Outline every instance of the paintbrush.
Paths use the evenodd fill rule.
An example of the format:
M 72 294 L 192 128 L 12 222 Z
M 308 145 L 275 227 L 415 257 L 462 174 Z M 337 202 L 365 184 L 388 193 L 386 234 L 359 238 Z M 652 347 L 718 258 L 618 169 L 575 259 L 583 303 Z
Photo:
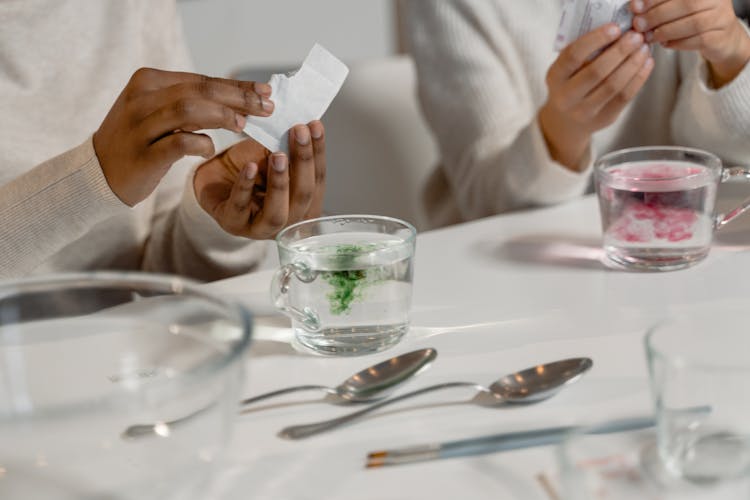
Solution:
M 447 458 L 463 457 L 542 446 L 558 444 L 563 441 L 569 433 L 584 430 L 579 426 L 562 426 L 556 427 L 509 433 L 504 433 L 441 443 L 436 443 L 372 452 L 367 455 L 366 468 L 374 468 Z M 612 421 L 586 429 L 586 434 L 602 434 L 632 431 L 653 427 L 655 423 L 654 416 L 632 418 Z

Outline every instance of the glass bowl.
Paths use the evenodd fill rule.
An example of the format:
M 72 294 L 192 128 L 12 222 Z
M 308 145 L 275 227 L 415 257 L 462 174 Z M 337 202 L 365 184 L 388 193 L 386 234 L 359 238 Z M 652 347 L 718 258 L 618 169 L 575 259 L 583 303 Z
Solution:
M 251 338 L 251 321 L 248 311 L 207 294 L 188 281 L 179 278 L 141 274 L 94 273 L 36 278 L 0 285 L 0 499 L 49 499 L 165 500 L 197 498 L 209 484 L 214 465 L 230 436 L 243 379 L 243 354 Z M 130 436 L 126 430 L 135 425 L 154 430 Z

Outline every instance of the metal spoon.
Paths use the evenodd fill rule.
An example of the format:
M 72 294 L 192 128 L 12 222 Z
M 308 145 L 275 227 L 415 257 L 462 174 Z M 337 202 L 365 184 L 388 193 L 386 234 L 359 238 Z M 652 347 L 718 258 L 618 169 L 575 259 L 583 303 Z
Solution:
M 367 368 L 353 375 L 334 388 L 320 385 L 302 385 L 270 392 L 242 400 L 239 405 L 243 407 L 254 403 L 274 397 L 298 391 L 319 390 L 326 392 L 325 401 L 340 404 L 374 401 L 385 398 L 393 392 L 398 386 L 429 366 L 437 358 L 437 350 L 430 348 L 425 348 L 400 355 Z M 121 436 L 126 439 L 157 435 L 162 436 L 168 435 L 172 428 L 198 415 L 208 408 L 204 408 L 184 417 L 167 422 L 159 422 L 151 424 L 138 424 L 129 426 Z
M 291 426 L 281 430 L 278 436 L 288 439 L 301 439 L 330 430 L 355 420 L 376 410 L 412 397 L 443 389 L 461 387 L 470 387 L 479 392 L 469 402 L 484 406 L 493 406 L 499 404 L 530 404 L 549 398 L 566 385 L 576 381 L 594 365 L 590 358 L 573 358 L 540 365 L 507 375 L 493 383 L 489 388 L 470 382 L 453 382 L 434 385 L 379 402 L 361 410 L 330 420 L 310 424 Z

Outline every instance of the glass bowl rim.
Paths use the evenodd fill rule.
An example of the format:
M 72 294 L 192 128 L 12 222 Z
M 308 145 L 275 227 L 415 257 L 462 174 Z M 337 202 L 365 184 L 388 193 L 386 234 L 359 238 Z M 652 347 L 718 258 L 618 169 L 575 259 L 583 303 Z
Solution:
M 221 307 L 232 315 L 242 330 L 241 338 L 232 341 L 230 350 L 219 357 L 197 364 L 169 379 L 152 380 L 132 391 L 113 391 L 105 395 L 96 397 L 86 396 L 77 404 L 94 402 L 95 406 L 104 406 L 118 400 L 134 397 L 144 392 L 158 390 L 168 386 L 183 387 L 205 380 L 239 362 L 251 342 L 253 326 L 251 313 L 246 307 L 237 302 L 223 299 L 213 294 L 200 290 L 201 283 L 181 276 L 140 272 L 97 271 L 91 272 L 60 273 L 56 274 L 35 276 L 0 282 L 0 300 L 10 295 L 25 291 L 44 290 L 56 285 L 71 285 L 75 288 L 106 286 L 114 288 L 127 285 L 145 290 L 151 287 L 155 290 L 178 296 L 194 297 Z M 19 415 L 0 413 L 0 422 L 9 418 L 14 421 Z M 64 403 L 56 405 L 56 409 L 64 407 Z M 4 346 L 0 342 L 0 349 Z

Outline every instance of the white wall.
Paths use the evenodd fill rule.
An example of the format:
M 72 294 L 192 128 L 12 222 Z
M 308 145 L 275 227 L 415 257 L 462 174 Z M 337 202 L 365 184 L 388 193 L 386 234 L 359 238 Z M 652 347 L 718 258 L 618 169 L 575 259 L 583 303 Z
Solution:
M 395 52 L 394 16 L 392 0 L 181 0 L 179 4 L 188 40 L 198 71 L 219 76 L 228 74 L 239 67 L 297 67 L 315 42 L 319 42 L 345 62 L 354 62 L 361 59 L 383 56 Z

